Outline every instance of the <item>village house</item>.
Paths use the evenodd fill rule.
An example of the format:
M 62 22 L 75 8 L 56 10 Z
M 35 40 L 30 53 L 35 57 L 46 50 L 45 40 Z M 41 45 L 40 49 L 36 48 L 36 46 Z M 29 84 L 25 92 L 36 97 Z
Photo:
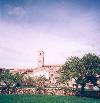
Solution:
M 39 51 L 38 53 L 37 66 L 36 68 L 25 68 L 27 69 L 14 68 L 9 70 L 13 73 L 18 73 L 16 72 L 23 73 L 27 76 L 34 77 L 45 76 L 48 80 L 49 78 L 49 83 L 54 84 L 56 84 L 59 77 L 59 75 L 58 71 L 61 66 L 62 65 L 45 65 L 44 60 L 44 52 L 43 51 Z

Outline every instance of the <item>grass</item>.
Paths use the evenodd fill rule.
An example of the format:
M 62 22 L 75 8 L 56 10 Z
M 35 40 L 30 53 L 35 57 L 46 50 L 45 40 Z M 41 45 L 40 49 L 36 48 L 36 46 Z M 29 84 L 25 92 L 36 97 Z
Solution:
M 0 95 L 0 103 L 100 103 L 100 99 L 94 99 L 82 97 L 70 96 L 58 96 L 44 95 Z

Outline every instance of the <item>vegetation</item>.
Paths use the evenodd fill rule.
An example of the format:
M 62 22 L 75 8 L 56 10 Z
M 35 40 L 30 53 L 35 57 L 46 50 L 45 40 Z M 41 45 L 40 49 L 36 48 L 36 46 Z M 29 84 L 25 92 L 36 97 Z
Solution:
M 91 83 L 95 86 L 98 86 L 97 82 L 99 78 L 99 81 L 100 79 L 100 57 L 94 54 L 90 54 L 90 53 L 85 55 L 81 58 L 77 57 L 70 57 L 60 69 L 59 74 L 60 72 L 60 81 L 64 83 L 67 83 L 70 79 L 74 78 L 76 83 L 80 85 L 81 85 L 81 91 L 80 89 L 81 93 L 80 91 L 81 96 L 84 96 L 85 92 L 84 91 L 84 87 L 85 87 L 87 83 Z M 20 73 L 13 74 L 8 70 L 4 69 L 4 70 L 0 72 L 0 84 L 1 88 L 0 86 L 1 92 L 3 94 L 11 94 L 16 92 L 16 87 L 21 86 L 21 85 L 24 86 L 24 85 L 29 86 L 35 87 L 37 92 L 39 93 L 37 94 L 41 94 L 41 90 L 44 90 L 45 91 L 44 87 L 47 87 L 48 83 L 47 82 L 48 80 L 43 76 L 38 77 L 34 78 L 30 77 L 25 78 L 24 74 L 20 74 Z M 98 75 L 99 77 L 98 79 L 97 77 Z M 99 89 L 100 91 L 100 86 Z
M 35 79 L 29 76 L 27 77 L 24 76 L 23 83 L 22 84 L 23 86 L 34 87 L 36 86 L 36 82 Z
M 47 86 L 45 84 L 47 83 L 44 83 L 48 80 L 43 76 L 38 77 L 34 78 L 33 78 L 29 76 L 30 77 L 25 77 L 23 73 L 22 74 L 20 73 L 13 74 L 9 71 L 11 70 L 5 69 L 1 71 L 0 74 L 0 84 L 1 94 L 11 94 L 16 92 L 16 88 L 19 86 L 23 86 L 21 87 L 25 86 L 30 87 L 28 86 L 34 87 L 38 87 L 36 88 L 39 92 L 42 88 L 43 87 Z
M 4 70 L 0 72 L 0 85 L 1 93 L 4 94 L 14 93 L 16 89 L 16 87 L 20 86 L 22 81 L 23 75 L 24 74 L 15 73 L 17 74 L 12 74 L 8 69 L 4 69 Z
M 35 78 L 36 84 L 36 86 L 41 87 L 45 87 L 46 85 L 46 81 L 47 81 L 49 80 L 44 77 L 44 76 L 40 76 L 40 77 Z
M 47 85 L 46 86 L 46 81 L 47 81 L 49 80 L 44 77 L 45 76 L 35 77 L 29 77 L 31 76 L 25 77 L 24 75 L 23 84 L 22 82 L 23 86 L 36 87 L 46 87 Z
M 72 57 L 68 58 L 68 59 L 62 67 L 61 66 L 60 73 L 60 81 L 64 83 L 65 83 L 69 80 L 73 78 L 75 79 L 76 83 L 81 85 L 81 94 L 83 97 L 84 93 L 84 88 L 86 85 L 86 83 L 90 83 L 89 82 L 93 84 L 95 86 L 97 86 L 97 75 L 99 75 L 100 77 L 100 57 L 94 54 L 90 54 L 90 53 L 85 55 L 81 58 L 77 57 Z
M 85 98 L 84 96 L 84 98 L 72 96 L 58 96 L 44 95 L 0 95 L 0 103 L 100 103 L 100 100 L 99 99 L 95 99 Z

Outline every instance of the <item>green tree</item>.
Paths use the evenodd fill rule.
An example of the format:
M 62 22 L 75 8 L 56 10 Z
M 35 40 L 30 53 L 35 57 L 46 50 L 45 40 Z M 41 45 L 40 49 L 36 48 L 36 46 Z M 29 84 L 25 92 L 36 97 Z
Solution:
M 7 69 L 3 70 L 0 74 L 0 82 L 2 82 L 1 87 L 2 85 L 1 91 L 2 93 L 6 93 L 9 94 L 10 85 L 11 85 L 13 81 L 13 76 L 11 72 L 10 74 L 10 71 L 8 69 L 6 70 Z
M 15 91 L 16 87 L 20 86 L 21 82 L 22 82 L 23 74 L 15 73 L 17 74 L 12 74 L 9 69 L 5 69 L 1 72 L 0 73 L 0 77 L 1 87 L 1 91 L 4 95 L 5 93 L 8 94 L 11 92 Z
M 14 81 L 17 85 L 21 85 L 24 77 L 24 74 L 18 73 L 14 74 L 13 75 L 13 83 Z
M 97 85 L 97 82 L 96 75 L 100 74 L 100 60 L 99 56 L 94 55 L 96 54 L 90 54 L 90 53 L 85 55 L 81 58 L 76 57 L 72 57 L 68 58 L 68 59 L 62 67 L 61 66 L 60 73 L 60 80 L 63 82 L 67 82 L 69 79 L 74 78 L 76 82 L 76 83 L 81 85 L 81 95 L 85 94 L 84 93 L 84 88 L 86 85 L 86 83 L 90 82 L 95 85 Z
M 76 57 L 72 57 L 68 58 L 64 65 L 63 64 L 59 71 L 60 73 L 60 81 L 64 83 L 66 83 L 72 78 L 77 79 L 77 76 L 78 78 L 81 74 L 81 77 L 84 73 L 84 67 L 82 63 L 80 58 Z
M 10 73 L 10 71 L 8 69 L 6 70 L 7 69 L 3 70 L 0 74 L 0 81 L 2 82 L 6 81 L 4 82 L 12 82 L 13 81 L 12 77 L 13 77 L 12 73 Z
M 89 54 L 84 55 L 82 59 L 83 64 L 86 70 L 86 74 L 90 76 L 91 75 L 95 75 L 100 74 L 100 57 L 94 54 L 89 53 Z

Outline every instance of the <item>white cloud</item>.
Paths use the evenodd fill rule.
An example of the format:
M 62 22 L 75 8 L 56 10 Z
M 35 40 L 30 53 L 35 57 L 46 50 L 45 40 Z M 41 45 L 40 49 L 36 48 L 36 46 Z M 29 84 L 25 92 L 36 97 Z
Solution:
M 23 7 L 15 6 L 17 7 L 10 7 L 10 5 L 7 9 L 8 14 L 13 16 L 17 16 L 21 17 L 25 15 L 26 13 L 26 12 Z

